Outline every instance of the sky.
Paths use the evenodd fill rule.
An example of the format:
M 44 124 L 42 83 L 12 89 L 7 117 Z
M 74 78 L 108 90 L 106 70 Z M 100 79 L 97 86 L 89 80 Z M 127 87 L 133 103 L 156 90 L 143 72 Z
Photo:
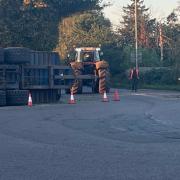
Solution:
M 176 9 L 179 0 L 144 0 L 144 5 L 145 3 L 146 7 L 150 8 L 150 10 L 151 16 L 160 20 L 161 19 L 168 16 L 173 10 L 175 7 Z M 110 19 L 114 26 L 118 25 L 121 19 L 122 15 L 122 7 L 125 6 L 131 2 L 130 0 L 104 0 L 104 2 L 109 2 L 114 5 L 112 5 L 112 6 L 105 8 L 104 12 L 106 17 Z

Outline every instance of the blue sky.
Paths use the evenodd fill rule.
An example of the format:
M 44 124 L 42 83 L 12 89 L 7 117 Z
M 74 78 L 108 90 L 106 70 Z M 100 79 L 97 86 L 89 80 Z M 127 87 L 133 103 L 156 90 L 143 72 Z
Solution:
M 177 7 L 178 1 L 179 0 L 144 0 L 145 5 L 150 8 L 151 16 L 156 18 L 160 19 L 164 17 L 166 17 L 171 13 L 173 9 Z M 108 2 L 108 1 L 112 3 L 113 4 L 112 6 L 107 8 L 104 10 L 105 14 L 105 16 L 109 18 L 115 26 L 116 25 L 120 22 L 122 11 L 122 7 L 125 6 L 131 2 L 130 0 L 104 0 L 104 2 Z

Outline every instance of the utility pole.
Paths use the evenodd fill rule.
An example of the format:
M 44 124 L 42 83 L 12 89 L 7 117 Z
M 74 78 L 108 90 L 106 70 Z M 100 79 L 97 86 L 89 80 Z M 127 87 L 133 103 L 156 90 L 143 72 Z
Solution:
M 136 69 L 138 69 L 138 27 L 137 16 L 138 18 L 137 13 L 137 0 L 135 0 L 135 56 L 136 60 L 135 58 L 136 62 Z
M 164 57 L 164 53 L 163 40 L 162 26 L 160 23 L 159 34 L 160 34 L 159 39 L 159 44 L 161 51 L 161 61 L 163 61 Z

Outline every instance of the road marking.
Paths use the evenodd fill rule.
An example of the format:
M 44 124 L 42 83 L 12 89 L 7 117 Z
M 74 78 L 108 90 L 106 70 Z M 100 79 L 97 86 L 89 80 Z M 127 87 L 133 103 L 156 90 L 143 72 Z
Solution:
M 131 94 L 131 95 L 140 96 L 144 96 L 155 97 L 157 96 L 149 94 L 143 93 L 136 93 L 135 94 Z
M 114 126 L 111 126 L 112 129 L 117 130 L 124 132 L 125 132 L 129 129 L 127 129 L 120 127 L 115 126 L 117 127 Z

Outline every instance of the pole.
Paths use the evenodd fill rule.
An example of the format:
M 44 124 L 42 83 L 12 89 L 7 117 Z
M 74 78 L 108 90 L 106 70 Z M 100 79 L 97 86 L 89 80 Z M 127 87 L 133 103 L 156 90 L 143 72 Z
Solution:
M 135 50 L 136 64 L 136 69 L 138 69 L 138 26 L 137 23 L 138 25 L 137 20 L 137 0 L 135 0 Z
M 159 30 L 160 34 L 160 38 L 159 36 L 160 42 L 159 43 L 161 51 L 161 61 L 163 61 L 164 57 L 164 53 L 163 40 L 162 27 L 161 23 L 160 26 Z
M 161 49 L 161 63 L 163 61 L 164 57 L 164 49 L 162 44 Z

